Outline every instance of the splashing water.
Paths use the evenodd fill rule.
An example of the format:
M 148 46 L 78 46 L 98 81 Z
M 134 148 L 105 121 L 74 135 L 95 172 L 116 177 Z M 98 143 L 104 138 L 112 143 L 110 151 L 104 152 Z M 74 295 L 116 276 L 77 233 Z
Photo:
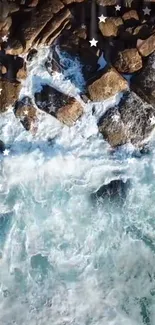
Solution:
M 1 207 L 0 228 L 0 324 L 7 325 L 121 325 L 155 325 L 155 222 L 155 208 L 154 204 L 155 184 L 154 178 L 155 168 L 155 149 L 152 138 L 151 153 L 143 156 L 136 156 L 134 150 L 131 146 L 127 146 L 112 154 L 109 146 L 98 133 L 97 124 L 97 116 L 110 105 L 116 102 L 119 98 L 114 98 L 109 101 L 96 105 L 96 115 L 92 115 L 92 104 L 85 105 L 85 115 L 71 128 L 63 126 L 51 116 L 43 113 L 38 113 L 39 119 L 39 127 L 35 136 L 25 131 L 19 121 L 15 118 L 11 108 L 7 112 L 2 114 L 0 121 L 0 137 L 10 149 L 10 155 L 6 157 L 0 156 L 0 203 Z M 69 72 L 75 77 L 74 84 L 84 86 L 78 61 L 69 64 L 69 68 L 65 76 L 60 75 L 52 78 L 46 71 L 43 64 L 48 52 L 43 50 L 34 63 L 29 66 L 29 76 L 23 85 L 20 96 L 27 95 L 33 96 L 34 92 L 40 89 L 42 83 L 47 83 L 73 95 L 78 98 L 80 90 L 68 80 Z M 90 199 L 90 194 L 101 185 L 115 178 L 131 178 L 131 187 L 123 205 L 107 200 L 94 206 Z

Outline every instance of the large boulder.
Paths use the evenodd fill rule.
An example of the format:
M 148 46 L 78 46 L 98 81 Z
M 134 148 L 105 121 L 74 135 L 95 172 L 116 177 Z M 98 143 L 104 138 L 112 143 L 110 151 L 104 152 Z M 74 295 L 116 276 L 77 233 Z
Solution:
M 146 57 L 153 53 L 155 50 L 155 34 L 152 35 L 148 38 L 140 42 L 137 42 L 137 47 L 139 52 L 142 56 Z
M 155 61 L 155 54 L 152 54 L 149 58 L 144 67 L 140 72 L 131 79 L 131 88 L 142 98 L 147 102 L 153 104 L 151 105 L 155 105 Z
M 119 17 L 110 17 L 105 20 L 105 22 L 99 22 L 99 28 L 103 36 L 108 37 L 112 37 L 110 36 L 116 37 L 119 33 L 120 27 L 123 26 L 123 20 Z
M 35 93 L 35 98 L 36 104 L 38 108 L 50 114 L 55 117 L 61 122 L 69 126 L 72 126 L 76 121 L 83 113 L 83 109 L 80 102 L 79 102 L 74 98 L 64 94 L 55 89 L 54 88 L 47 85 L 43 85 L 42 88 L 41 92 L 39 92 Z
M 99 71 L 94 78 L 91 79 L 88 84 L 88 96 L 93 102 L 102 101 L 115 95 L 119 92 L 128 90 L 128 84 L 126 80 L 113 68 L 105 67 L 105 68 Z
M 147 103 L 142 101 L 142 99 L 133 92 L 128 92 L 120 102 L 118 106 L 108 109 L 106 113 L 101 117 L 98 123 L 99 129 L 105 139 L 109 142 L 112 147 L 116 147 L 125 143 L 130 142 L 139 147 L 143 147 L 143 144 L 147 142 L 148 138 L 155 126 L 154 120 L 155 118 L 155 108 Z

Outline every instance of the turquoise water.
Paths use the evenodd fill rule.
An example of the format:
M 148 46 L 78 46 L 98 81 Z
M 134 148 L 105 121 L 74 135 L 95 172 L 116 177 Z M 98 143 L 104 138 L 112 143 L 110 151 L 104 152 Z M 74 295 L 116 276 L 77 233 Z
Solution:
M 43 113 L 38 114 L 38 132 L 34 135 L 25 131 L 20 123 L 14 116 L 11 108 L 3 114 L 0 123 L 0 138 L 5 141 L 10 150 L 9 156 L 0 156 L 0 207 L 0 324 L 7 325 L 110 325 L 155 325 L 155 319 L 155 207 L 154 203 L 155 191 L 155 145 L 152 137 L 150 153 L 142 156 L 138 155 L 131 146 L 121 148 L 117 153 L 112 153 L 109 146 L 98 133 L 96 125 L 96 116 L 92 116 L 91 105 L 86 105 L 84 117 L 72 128 L 62 127 L 60 123 L 53 118 Z M 90 194 L 104 183 L 116 178 L 131 179 L 131 185 L 125 201 L 121 204 L 116 201 L 105 200 L 95 205 L 90 199 Z M 22 92 L 32 95 L 39 83 L 43 79 L 51 83 L 51 77 L 42 69 L 43 55 L 38 60 L 23 88 Z M 71 86 L 66 80 L 62 86 L 78 96 L 78 89 Z M 97 105 L 97 113 L 103 111 L 108 103 L 102 103 Z M 73 70 L 78 68 L 77 81 L 81 80 L 79 63 L 74 63 Z M 54 141 L 48 141 L 49 136 Z M 58 83 L 62 82 L 61 76 Z

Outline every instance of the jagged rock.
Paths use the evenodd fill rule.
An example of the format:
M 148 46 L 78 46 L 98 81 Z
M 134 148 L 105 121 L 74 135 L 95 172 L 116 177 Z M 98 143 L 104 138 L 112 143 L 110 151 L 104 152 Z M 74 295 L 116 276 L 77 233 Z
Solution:
M 69 126 L 72 126 L 76 121 L 83 113 L 83 109 L 81 105 L 77 100 L 72 97 L 70 97 L 47 85 L 43 85 L 42 87 L 42 91 L 38 93 L 35 93 L 35 98 L 36 104 L 38 108 L 50 114 L 55 117 L 63 123 Z
M 102 116 L 98 123 L 99 129 L 105 139 L 109 142 L 112 147 L 116 147 L 124 144 L 128 142 L 132 142 L 135 145 L 139 147 L 143 145 L 147 140 L 155 126 L 152 122 L 153 119 L 155 119 L 155 108 L 147 103 L 142 101 L 142 99 L 133 92 L 128 92 L 121 101 L 119 105 L 113 108 L 108 109 L 106 113 Z
M 155 34 L 152 35 L 147 39 L 141 42 L 140 42 L 139 46 L 137 43 L 138 52 L 139 51 L 141 55 L 145 57 L 151 54 L 155 51 Z
M 118 55 L 114 65 L 117 70 L 122 73 L 132 73 L 137 71 L 141 69 L 143 65 L 142 63 L 142 59 L 138 52 L 136 48 L 131 48 L 133 49 L 127 49 L 118 53 Z
M 124 91 L 128 89 L 128 84 L 126 80 L 113 68 L 111 68 L 105 67 L 105 68 L 101 70 L 97 73 L 95 78 L 90 80 L 88 86 L 88 97 L 93 101 L 102 101 L 115 95 L 119 92 Z
M 99 189 L 91 194 L 91 198 L 92 200 L 102 198 L 116 199 L 120 198 L 124 200 L 127 194 L 127 190 L 129 189 L 130 184 L 130 180 L 128 179 L 129 180 L 116 179 L 117 180 L 112 180 L 110 183 L 102 185 Z
M 0 142 L 0 151 L 2 154 L 5 149 L 5 145 L 3 141 L 1 139 Z
M 35 123 L 36 119 L 36 109 L 33 105 L 31 99 L 28 97 L 24 97 L 23 99 L 15 102 L 14 109 L 15 116 L 20 119 L 21 122 L 25 129 L 28 131 L 32 129 Z
M 115 36 L 115 38 L 118 34 L 121 26 L 123 26 L 123 20 L 119 17 L 109 17 L 111 18 L 107 18 L 105 22 L 100 22 L 99 24 L 99 28 L 103 36 L 108 37 Z
M 8 108 L 8 106 L 13 104 L 17 99 L 18 98 L 21 86 L 20 83 L 14 82 L 10 82 L 7 80 L 2 80 L 1 78 L 0 83 L 0 89 L 2 89 L 0 96 L 0 111 L 3 112 Z

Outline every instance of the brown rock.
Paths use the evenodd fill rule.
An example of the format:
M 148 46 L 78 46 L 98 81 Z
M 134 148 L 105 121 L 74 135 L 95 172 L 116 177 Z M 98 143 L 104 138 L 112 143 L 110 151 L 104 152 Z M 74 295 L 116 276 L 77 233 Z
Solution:
M 122 73 L 132 73 L 137 71 L 141 69 L 142 67 L 142 59 L 138 52 L 136 48 L 131 48 L 133 49 L 127 49 L 123 51 L 118 53 L 118 57 L 114 65 L 117 70 Z
M 65 124 L 69 126 L 72 126 L 76 121 L 83 113 L 83 109 L 80 103 L 75 99 L 66 95 L 51 87 L 47 85 L 46 85 L 42 87 L 42 91 L 40 93 L 36 93 L 35 96 L 36 106 L 37 104 L 38 108 L 50 114 L 58 119 Z
M 4 20 L 6 21 L 0 22 L 0 33 L 4 34 L 2 35 L 4 36 L 9 30 L 12 24 L 12 18 L 10 17 L 8 17 Z
M 0 108 L 1 112 L 5 111 L 8 107 L 9 105 L 13 105 L 14 103 L 17 99 L 18 98 L 21 86 L 20 83 L 14 82 L 10 82 L 7 80 L 2 80 L 1 78 L 0 83 L 0 89 L 2 89 L 0 96 Z
M 21 69 L 18 70 L 16 77 L 18 80 L 22 80 L 26 79 L 27 75 L 27 72 L 25 64 Z
M 141 147 L 149 140 L 147 139 L 150 135 L 155 126 L 151 125 L 151 118 L 155 118 L 155 108 L 147 103 L 142 101 L 142 99 L 133 92 L 125 94 L 124 98 L 121 101 L 118 107 L 110 108 L 103 116 L 100 120 L 98 124 L 100 132 L 102 133 L 105 139 L 109 142 L 112 147 L 116 147 L 117 146 L 122 145 L 128 142 L 132 142 L 135 145 Z
M 152 35 L 147 39 L 142 42 L 138 45 L 137 43 L 138 52 L 139 51 L 141 55 L 145 57 L 151 54 L 155 51 L 155 34 Z
M 27 131 L 31 130 L 32 129 L 34 124 L 36 120 L 36 109 L 33 105 L 30 98 L 29 97 L 25 97 L 21 100 L 17 101 L 16 102 L 14 106 L 14 112 L 16 117 L 19 118 L 22 124 Z
M 85 1 L 83 0 L 62 0 L 62 2 L 66 5 L 68 5 L 75 2 L 79 3 Z
M 125 21 L 133 19 L 138 20 L 139 20 L 139 17 L 136 10 L 131 10 L 125 13 L 124 14 L 122 17 L 123 20 Z
M 105 69 L 99 71 L 97 78 L 95 81 L 91 80 L 89 81 L 88 90 L 88 94 L 89 98 L 93 101 L 102 101 L 115 95 L 119 92 L 124 91 L 128 89 L 128 84 L 126 80 L 113 68 L 103 68 Z
M 0 21 L 6 21 L 4 20 L 8 17 L 9 13 L 9 5 L 7 0 L 4 2 L 0 2 Z
M 32 0 L 29 5 L 29 7 L 36 7 L 38 5 L 39 1 L 40 0 Z
M 107 37 L 116 36 L 117 36 L 119 32 L 119 28 L 123 25 L 123 20 L 121 18 L 117 17 L 111 17 L 106 19 L 105 24 L 104 22 L 100 22 L 99 24 L 99 28 L 103 36 Z
M 117 5 L 117 0 L 97 0 L 97 4 L 98 4 L 102 6 L 110 6 Z

